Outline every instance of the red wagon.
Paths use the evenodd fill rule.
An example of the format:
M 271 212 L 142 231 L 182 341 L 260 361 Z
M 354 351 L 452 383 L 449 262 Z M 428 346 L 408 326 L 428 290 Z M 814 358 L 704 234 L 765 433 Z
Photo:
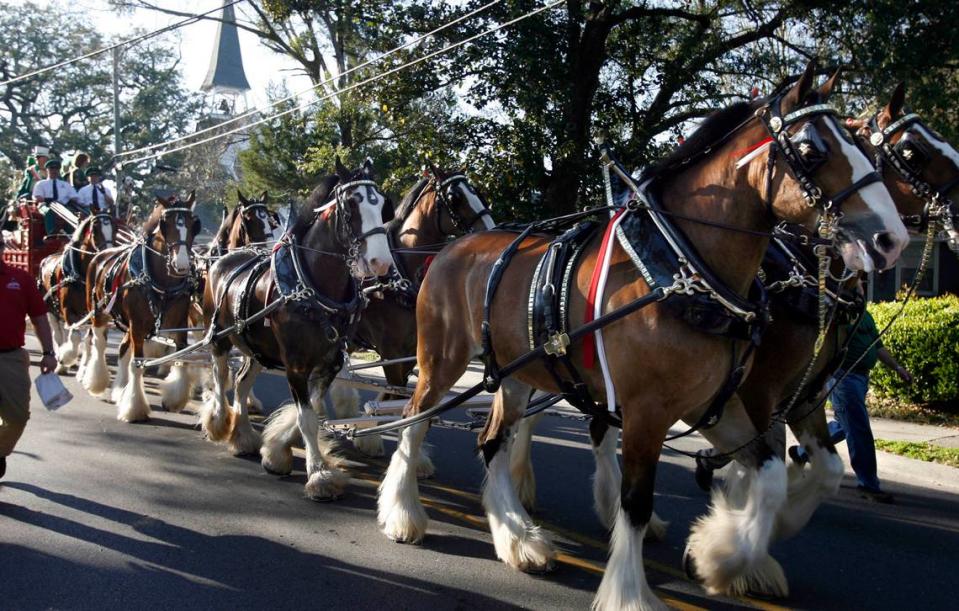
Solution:
M 17 228 L 9 232 L 4 231 L 3 238 L 6 243 L 6 247 L 3 251 L 3 262 L 28 272 L 35 277 L 39 277 L 39 270 L 41 261 L 50 254 L 60 251 L 69 239 L 65 237 L 48 237 L 45 231 L 43 215 L 33 202 L 21 202 L 17 204 Z

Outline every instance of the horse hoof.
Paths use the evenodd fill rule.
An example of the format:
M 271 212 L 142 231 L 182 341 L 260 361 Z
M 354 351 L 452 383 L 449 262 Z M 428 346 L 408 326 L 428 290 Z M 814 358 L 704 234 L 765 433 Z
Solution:
M 335 500 L 341 497 L 344 491 L 347 476 L 341 472 L 329 471 L 319 471 L 309 476 L 309 478 L 305 486 L 305 490 L 307 497 L 314 501 L 323 502 L 327 502 Z

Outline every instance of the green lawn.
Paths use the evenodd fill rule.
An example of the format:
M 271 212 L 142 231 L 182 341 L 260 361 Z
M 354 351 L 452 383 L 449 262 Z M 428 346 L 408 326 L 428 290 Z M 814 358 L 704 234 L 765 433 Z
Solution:
M 943 464 L 959 468 L 959 448 L 947 448 L 926 442 L 915 442 L 893 441 L 881 439 L 875 439 L 876 449 L 915 459 Z

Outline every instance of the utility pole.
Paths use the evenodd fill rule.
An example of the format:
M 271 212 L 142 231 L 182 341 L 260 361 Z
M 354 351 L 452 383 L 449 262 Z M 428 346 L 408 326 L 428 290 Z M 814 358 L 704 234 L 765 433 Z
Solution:
M 113 148 L 115 157 L 121 152 L 120 143 L 120 120 L 119 97 L 119 69 L 120 47 L 115 47 L 112 52 L 112 65 L 113 69 L 112 78 L 113 108 Z M 117 159 L 114 173 L 116 197 L 116 212 L 119 217 L 120 209 L 120 200 L 122 185 L 121 173 L 122 163 Z

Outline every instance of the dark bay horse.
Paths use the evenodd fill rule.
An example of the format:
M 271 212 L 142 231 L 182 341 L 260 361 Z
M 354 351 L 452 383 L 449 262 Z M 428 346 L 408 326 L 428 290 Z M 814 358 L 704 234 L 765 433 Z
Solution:
M 643 535 L 652 512 L 654 479 L 662 442 L 670 426 L 682 418 L 698 421 L 725 385 L 737 363 L 749 364 L 747 341 L 704 332 L 692 324 L 695 318 L 668 306 L 674 292 L 692 297 L 702 289 L 718 297 L 718 282 L 730 289 L 722 300 L 744 299 L 753 284 L 769 239 L 751 232 L 769 232 L 777 219 L 805 225 L 831 218 L 833 206 L 843 206 L 837 235 L 846 264 L 853 269 L 892 266 L 908 239 L 885 187 L 877 183 L 867 158 L 855 147 L 823 101 L 835 81 L 818 91 L 812 88 L 814 65 L 810 65 L 794 86 L 767 99 L 733 105 L 711 116 L 676 153 L 645 175 L 644 197 L 659 200 L 663 214 L 647 214 L 662 221 L 671 213 L 692 220 L 675 220 L 690 245 L 684 258 L 701 257 L 700 272 L 719 278 L 713 289 L 689 288 L 703 280 L 689 274 L 682 261 L 668 292 L 653 293 L 644 275 L 657 265 L 657 258 L 633 259 L 647 244 L 619 237 L 615 229 L 647 212 L 633 206 L 618 210 L 601 238 L 594 233 L 572 266 L 567 310 L 571 333 L 590 315 L 598 317 L 641 299 L 649 306 L 624 316 L 592 335 L 600 367 L 585 367 L 583 342 L 550 344 L 556 353 L 569 352 L 572 370 L 592 397 L 606 397 L 609 406 L 593 420 L 622 419 L 624 469 L 613 529 L 610 558 L 593 606 L 598 609 L 663 608 L 645 580 L 642 558 Z M 463 237 L 435 257 L 417 299 L 419 378 L 406 415 L 414 415 L 433 406 L 463 374 L 471 358 L 480 354 L 503 365 L 530 351 L 527 303 L 531 278 L 552 240 L 538 236 L 523 239 L 502 275 L 500 288 L 489 304 L 489 326 L 484 325 L 487 282 L 495 265 L 517 236 L 501 230 Z M 503 380 L 479 441 L 487 472 L 483 498 L 498 557 L 511 566 L 532 571 L 548 569 L 556 552 L 524 511 L 510 477 L 508 453 L 513 430 L 524 413 L 532 388 L 556 394 L 565 388 L 540 358 Z M 786 467 L 761 439 L 745 448 L 739 457 L 754 473 L 745 511 L 707 516 L 700 531 L 708 533 L 706 566 L 728 580 L 766 549 L 776 514 L 786 497 Z M 378 494 L 378 519 L 386 535 L 397 541 L 417 542 L 423 538 L 428 520 L 419 499 L 415 467 L 428 422 L 405 427 Z M 746 413 L 724 415 L 742 424 L 737 437 L 745 443 L 758 435 Z M 741 165 L 736 162 L 769 138 L 771 145 Z M 594 267 L 605 257 L 609 263 L 593 279 Z M 729 584 L 713 580 L 710 591 L 725 590 Z M 606 282 L 605 294 L 594 289 Z
M 197 283 L 192 247 L 194 238 L 200 230 L 200 219 L 194 214 L 195 192 L 191 192 L 186 201 L 181 203 L 174 195 L 167 200 L 159 199 L 141 231 L 141 240 L 133 244 L 100 252 L 91 262 L 87 274 L 87 309 L 93 312 L 93 351 L 82 381 L 85 388 L 95 396 L 107 391 L 109 376 L 105 361 L 107 326 L 112 320 L 125 332 L 119 350 L 117 373 L 112 396 L 118 407 L 118 418 L 129 423 L 149 419 L 150 407 L 143 388 L 143 371 L 144 343 L 162 329 L 178 329 L 170 334 L 178 349 L 186 347 L 188 315 Z M 184 365 L 174 365 L 161 386 L 162 402 L 165 409 L 178 412 L 188 402 L 191 382 Z
M 307 203 L 309 210 L 299 210 L 292 225 L 269 257 L 244 250 L 227 254 L 211 268 L 204 299 L 206 323 L 214 329 L 227 329 L 262 312 L 269 313 L 255 322 L 244 323 L 242 331 L 221 338 L 213 343 L 214 394 L 202 422 L 211 441 L 229 440 L 235 452 L 255 452 L 259 439 L 250 426 L 243 399 L 254 378 L 263 367 L 283 367 L 297 410 L 298 432 L 307 449 L 307 495 L 315 499 L 330 499 L 340 495 L 347 479 L 331 449 L 329 435 L 320 431 L 317 416 L 310 404 L 312 385 L 318 385 L 321 397 L 343 364 L 346 341 L 351 337 L 365 300 L 359 288 L 360 280 L 386 275 L 393 263 L 384 227 L 384 211 L 391 206 L 374 181 L 371 160 L 353 173 L 337 162 L 336 172 L 314 190 Z M 224 389 L 228 372 L 228 353 L 234 346 L 252 359 L 252 365 L 237 377 L 234 406 L 227 407 Z M 281 465 L 263 461 L 268 471 L 288 473 L 292 462 L 292 451 Z
M 494 224 L 486 201 L 473 187 L 464 173 L 445 171 L 431 165 L 428 175 L 420 180 L 404 196 L 396 210 L 394 218 L 386 224 L 387 235 L 398 275 L 409 283 L 409 291 L 387 290 L 382 292 L 382 297 L 372 297 L 359 322 L 351 347 L 360 346 L 374 348 L 383 359 L 396 359 L 415 355 L 416 340 L 415 297 L 430 259 L 452 237 L 493 228 Z M 261 453 L 270 464 L 280 463 L 290 450 L 284 444 L 292 439 L 290 432 L 296 425 L 295 406 L 288 406 L 289 413 L 272 418 L 264 433 Z M 354 417 L 358 412 L 360 400 L 357 392 L 338 377 L 330 388 L 330 395 L 338 418 Z M 415 363 L 390 364 L 383 368 L 388 384 L 404 387 Z M 381 436 L 371 436 L 355 440 L 356 448 L 369 456 L 382 456 L 384 452 Z M 425 454 L 420 473 L 427 476 L 433 468 Z M 382 392 L 378 399 L 399 398 Z M 322 404 L 314 398 L 314 407 L 322 408 Z
M 48 256 L 40 264 L 40 287 L 48 307 L 48 316 L 57 346 L 58 373 L 63 373 L 79 359 L 80 330 L 69 330 L 67 326 L 79 323 L 87 315 L 86 290 L 86 274 L 89 263 L 99 251 L 112 247 L 116 238 L 116 223 L 110 215 L 101 213 L 88 216 L 80 222 L 63 251 Z

